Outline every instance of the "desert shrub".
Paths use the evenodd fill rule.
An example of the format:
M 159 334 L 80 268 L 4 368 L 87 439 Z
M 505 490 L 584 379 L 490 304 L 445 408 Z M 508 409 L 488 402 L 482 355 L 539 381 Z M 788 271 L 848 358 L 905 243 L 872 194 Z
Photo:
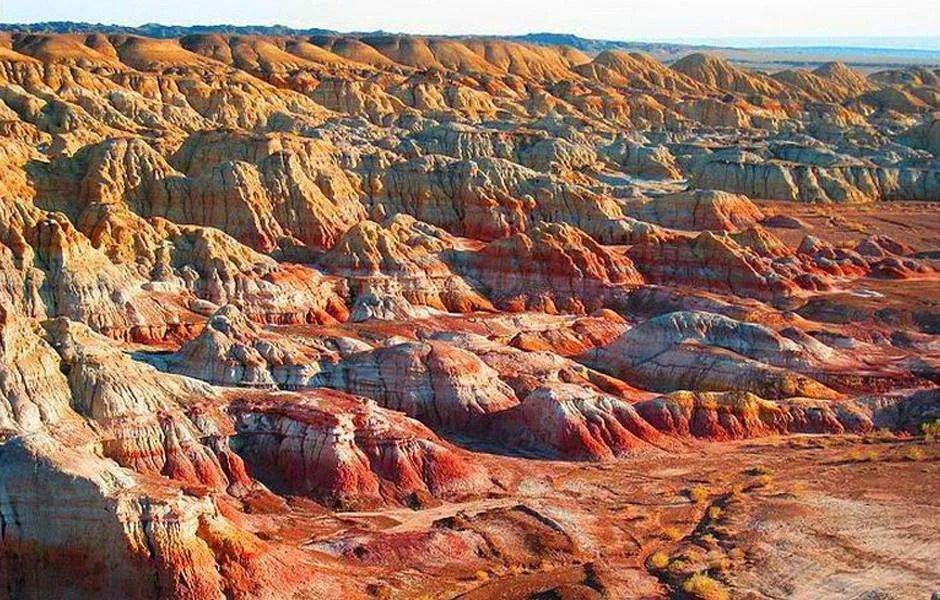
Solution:
M 910 446 L 904 450 L 904 458 L 911 461 L 919 461 L 923 459 L 925 455 L 923 450 L 916 446 Z
M 714 506 L 709 507 L 708 514 L 710 519 L 714 521 L 714 520 L 718 520 L 721 516 L 723 511 L 720 507 L 716 505 L 712 505 Z
M 687 579 L 683 584 L 683 591 L 700 600 L 729 600 L 728 592 L 720 582 L 703 574 L 696 574 Z
M 727 571 L 730 567 L 730 560 L 720 552 L 714 551 L 708 554 L 707 558 L 707 562 L 709 570 L 719 572 Z
M 705 502 L 708 498 L 709 492 L 707 488 L 700 486 L 696 486 L 691 488 L 686 491 L 687 496 L 695 503 L 701 503 Z
M 683 532 L 679 528 L 672 526 L 663 529 L 662 534 L 668 539 L 675 541 L 683 538 L 684 536 Z
M 752 467 L 746 470 L 745 473 L 750 476 L 772 475 L 772 471 L 766 467 L 762 465 L 757 465 L 759 466 Z
M 758 476 L 755 480 L 755 485 L 761 487 L 767 487 L 772 483 L 773 479 L 770 474 L 765 474 Z
M 655 569 L 664 569 L 668 565 L 670 560 L 668 555 L 665 553 L 660 551 L 653 554 L 649 557 L 648 562 L 649 566 Z
M 940 437 L 940 419 L 932 420 L 934 421 L 922 423 L 920 429 L 926 441 L 933 441 Z

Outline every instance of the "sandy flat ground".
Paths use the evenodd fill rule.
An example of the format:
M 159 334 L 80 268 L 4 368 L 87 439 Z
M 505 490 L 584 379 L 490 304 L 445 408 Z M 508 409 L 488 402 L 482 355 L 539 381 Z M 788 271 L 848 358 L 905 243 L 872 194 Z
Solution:
M 676 453 L 648 454 L 601 464 L 544 461 L 480 454 L 505 492 L 425 508 L 318 515 L 319 533 L 296 542 L 313 553 L 343 561 L 345 571 L 369 582 L 377 598 L 681 598 L 682 571 L 690 557 L 704 556 L 720 565 L 705 568 L 734 598 L 839 598 L 892 599 L 929 598 L 940 584 L 940 444 L 874 434 L 865 438 L 853 436 L 801 436 L 723 443 L 695 443 Z M 666 570 L 650 567 L 651 556 L 658 554 L 671 558 Z M 693 488 L 704 490 L 705 498 L 693 502 L 688 493 Z M 302 508 L 298 508 L 298 526 L 310 533 Z

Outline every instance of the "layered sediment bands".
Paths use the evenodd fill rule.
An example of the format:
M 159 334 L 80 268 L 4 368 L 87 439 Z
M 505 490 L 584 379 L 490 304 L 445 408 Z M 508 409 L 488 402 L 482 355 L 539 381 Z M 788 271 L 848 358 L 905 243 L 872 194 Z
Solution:
M 95 588 L 127 597 L 152 597 L 163 593 L 174 595 L 192 589 L 194 597 L 217 597 L 224 589 L 210 548 L 196 535 L 200 518 L 214 513 L 210 501 L 182 498 L 140 498 L 133 490 L 142 480 L 110 462 L 66 447 L 44 435 L 10 441 L 0 449 L 4 466 L 2 474 L 4 529 L 4 588 L 31 595 L 45 589 L 57 594 L 69 588 L 76 594 Z M 94 561 L 74 560 L 78 557 L 94 557 Z
M 38 192 L 40 205 L 79 214 L 95 204 L 118 204 L 143 217 L 162 217 L 175 222 L 211 226 L 222 230 L 251 247 L 268 253 L 291 243 L 318 249 L 330 247 L 347 228 L 362 218 L 363 210 L 348 178 L 336 163 L 335 150 L 327 143 L 288 137 L 200 133 L 189 137 L 172 159 L 184 172 L 177 171 L 160 154 L 141 139 L 114 139 L 86 148 L 68 160 L 71 164 L 50 163 L 50 181 L 40 181 Z M 64 206 L 55 200 L 59 194 L 72 191 L 79 201 Z
M 486 415 L 504 410 L 518 404 L 513 390 L 499 379 L 498 373 L 471 352 L 437 341 L 423 341 L 398 344 L 354 354 L 340 363 L 331 374 L 330 386 L 373 399 L 384 407 L 402 412 L 436 429 L 467 433 L 480 429 L 485 422 Z
M 38 430 L 45 426 L 54 424 L 71 414 L 70 397 L 66 379 L 59 369 L 59 359 L 55 351 L 42 337 L 35 324 L 10 309 L 0 306 L 0 436 L 10 432 Z
M 306 589 L 337 593 L 343 588 L 334 581 L 316 581 L 296 565 L 306 562 L 302 554 L 273 548 L 251 533 L 240 528 L 223 516 L 211 498 L 190 496 L 163 481 L 141 476 L 81 449 L 65 445 L 42 433 L 10 440 L 0 447 L 0 514 L 3 526 L 0 580 L 12 596 L 103 594 L 128 598 L 176 597 L 181 598 L 246 598 Z M 287 561 L 299 561 L 288 570 Z
M 855 243 L 853 247 L 836 247 L 810 235 L 805 237 L 794 250 L 761 225 L 752 225 L 746 229 L 733 233 L 705 231 L 691 237 L 686 234 L 670 233 L 649 236 L 629 249 L 626 253 L 647 282 L 660 284 L 682 286 L 753 298 L 780 305 L 792 304 L 796 298 L 832 289 L 841 280 L 868 276 L 886 279 L 898 279 L 922 277 L 936 271 L 931 264 L 911 257 L 903 248 L 881 236 L 871 236 Z
M 493 426 L 497 437 L 512 439 L 515 446 L 544 455 L 572 460 L 606 460 L 651 448 L 665 441 L 653 427 L 639 415 L 628 401 L 575 384 L 555 383 L 537 388 L 527 395 L 517 407 L 495 416 Z
M 696 53 L 684 57 L 671 66 L 673 70 L 709 88 L 746 95 L 760 95 L 770 97 L 778 97 L 787 93 L 785 87 L 777 81 L 759 73 L 749 73 L 734 66 L 722 58 L 702 53 Z
M 840 361 L 839 353 L 812 339 L 796 342 L 762 326 L 738 321 L 712 313 L 678 312 L 651 319 L 631 329 L 612 343 L 588 352 L 583 357 L 595 368 L 645 388 L 664 391 L 677 390 L 704 390 L 711 391 L 744 390 L 765 398 L 777 399 L 798 396 L 817 398 L 835 398 L 839 395 L 824 385 L 797 371 L 809 369 L 823 361 L 835 363 Z
M 575 70 L 584 75 L 612 85 L 644 89 L 652 91 L 665 90 L 682 93 L 703 93 L 704 86 L 676 69 L 670 69 L 648 56 L 641 53 L 629 53 L 618 51 L 607 51 L 599 53 L 592 61 L 575 66 Z
M 543 223 L 536 226 L 528 233 L 521 233 L 490 243 L 480 252 L 470 258 L 470 272 L 490 290 L 490 295 L 499 309 L 515 311 L 532 310 L 553 313 L 557 310 L 579 313 L 589 312 L 603 307 L 608 301 L 606 296 L 616 293 L 626 285 L 643 283 L 642 278 L 628 258 L 606 248 L 578 229 L 567 224 Z
M 680 436 L 690 436 L 712 440 L 725 440 L 795 433 L 864 433 L 872 430 L 872 421 L 864 412 L 852 404 L 805 398 L 789 398 L 776 401 L 765 400 L 748 392 L 675 392 L 662 397 L 638 403 L 635 407 L 638 414 L 655 428 L 665 433 Z
M 234 306 L 226 305 L 218 310 L 209 320 L 200 335 L 187 343 L 167 361 L 167 367 L 172 371 L 219 385 L 259 387 L 271 387 L 278 386 L 290 388 L 316 385 L 321 370 L 320 361 L 329 362 L 336 359 L 337 352 L 323 344 L 302 345 L 284 337 L 267 334 Z
M 599 195 L 581 186 L 562 181 L 553 176 L 539 173 L 503 159 L 488 159 L 477 161 L 460 161 L 441 156 L 428 156 L 393 165 L 377 178 L 370 175 L 368 192 L 373 208 L 383 214 L 402 212 L 461 236 L 490 240 L 525 230 L 539 221 L 559 222 L 577 226 L 600 241 L 607 243 L 624 243 L 649 230 L 649 225 L 626 219 L 620 207 L 612 198 Z
M 689 180 L 696 187 L 718 189 L 758 199 L 764 198 L 805 202 L 864 202 L 894 200 L 934 200 L 940 193 L 940 172 L 937 168 L 895 167 L 881 167 L 872 165 L 826 166 L 770 161 L 744 153 L 734 155 L 722 152 L 694 159 L 684 170 Z
M 446 122 L 440 125 L 430 126 L 418 132 L 413 138 L 426 154 L 440 154 L 459 159 L 472 160 L 491 158 L 507 159 L 540 172 L 558 172 L 588 168 L 599 166 L 599 159 L 595 151 L 587 145 L 574 143 L 563 138 L 554 138 L 549 132 L 528 130 L 506 132 L 482 127 Z
M 607 460 L 660 443 L 658 433 L 641 419 L 626 400 L 600 391 L 606 389 L 619 394 L 630 394 L 628 386 L 560 359 L 552 359 L 547 352 L 541 360 L 531 354 L 505 349 L 499 357 L 495 345 L 489 353 L 482 341 L 469 342 L 470 352 L 442 340 L 399 344 L 351 356 L 338 366 L 331 385 L 372 398 L 389 408 L 403 411 L 435 428 L 494 442 L 512 449 L 572 460 Z
M 603 149 L 603 154 L 624 169 L 624 173 L 650 179 L 681 179 L 681 173 L 674 157 L 667 147 L 661 145 L 652 146 L 626 139 L 620 139 Z
M 150 286 L 158 292 L 168 284 L 171 291 L 178 284 L 194 296 L 186 300 L 190 310 L 206 315 L 222 305 L 233 304 L 252 319 L 267 323 L 333 323 L 346 320 L 350 314 L 345 304 L 346 288 L 345 283 L 327 279 L 319 272 L 306 266 L 290 263 L 281 263 L 255 252 L 218 230 L 191 226 L 180 226 L 161 220 L 154 223 L 157 230 L 168 241 L 157 248 L 150 277 L 154 280 Z
M 883 427 L 905 431 L 912 434 L 916 434 L 923 424 L 934 422 L 940 417 L 940 393 L 936 388 L 914 391 L 902 390 L 892 393 L 862 396 L 856 400 L 859 405 L 870 417 L 875 427 Z
M 275 490 L 283 493 L 306 495 L 336 506 L 371 506 L 391 501 L 403 502 L 426 496 L 453 498 L 483 490 L 488 482 L 486 471 L 452 448 L 419 423 L 404 416 L 339 392 L 317 391 L 301 394 L 277 393 L 264 396 L 238 395 L 232 405 L 236 430 L 232 443 L 237 452 L 245 458 L 250 474 Z
M 3 285 L 0 289 L 8 296 L 4 299 L 8 305 L 30 317 L 64 316 L 85 322 L 97 330 L 122 338 L 153 339 L 154 334 L 159 338 L 170 328 L 179 323 L 182 311 L 171 303 L 160 303 L 143 288 L 144 278 L 127 265 L 112 263 L 104 253 L 93 247 L 89 240 L 61 213 L 46 213 L 26 203 L 18 204 L 14 200 L 0 198 L 0 209 L 7 215 L 2 236 Z
M 771 235 L 764 236 L 758 233 L 737 238 L 724 234 L 705 231 L 692 238 L 676 234 L 652 236 L 630 248 L 628 255 L 645 278 L 652 283 L 695 287 L 768 301 L 789 297 L 795 294 L 803 287 L 810 289 L 825 289 L 825 283 L 812 273 L 804 270 L 798 261 L 788 260 L 787 256 L 779 257 L 763 255 L 768 242 L 771 247 L 779 247 Z M 762 243 L 756 248 L 747 243 L 754 241 Z
M 435 338 L 477 355 L 488 366 L 497 372 L 501 380 L 508 384 L 519 399 L 527 397 L 531 392 L 547 383 L 559 382 L 576 384 L 622 397 L 628 398 L 640 392 L 620 380 L 589 368 L 571 359 L 565 358 L 549 351 L 527 351 L 505 346 L 481 336 L 473 334 L 440 333 Z
M 684 230 L 738 231 L 753 226 L 764 218 L 763 212 L 746 197 L 713 190 L 695 190 L 632 202 L 627 205 L 627 215 L 640 220 L 658 224 L 668 228 Z
M 164 374 L 149 366 L 136 362 L 83 325 L 63 319 L 46 324 L 50 342 L 59 353 L 71 394 L 71 405 L 78 414 L 93 423 L 104 455 L 119 464 L 146 475 L 161 475 L 189 484 L 242 494 L 254 485 L 245 474 L 241 460 L 229 450 L 224 441 L 231 428 L 218 409 L 218 393 L 209 386 L 188 378 Z
M 447 261 L 450 255 L 461 250 L 465 244 L 445 231 L 404 214 L 397 214 L 380 223 L 365 221 L 351 228 L 335 247 L 322 258 L 321 263 L 327 271 L 349 278 L 355 296 L 352 312 L 352 319 L 387 318 L 413 315 L 423 307 L 440 311 L 469 312 L 493 309 L 491 302 L 460 276 L 454 273 Z

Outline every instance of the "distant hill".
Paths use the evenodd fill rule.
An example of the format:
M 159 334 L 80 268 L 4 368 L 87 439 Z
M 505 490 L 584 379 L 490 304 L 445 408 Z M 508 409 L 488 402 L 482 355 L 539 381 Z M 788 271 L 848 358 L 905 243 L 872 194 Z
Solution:
M 670 63 L 690 53 L 704 51 L 722 56 L 740 66 L 771 71 L 799 67 L 811 68 L 832 61 L 839 61 L 865 71 L 914 65 L 940 67 L 940 50 L 921 50 L 881 48 L 784 46 L 758 46 L 743 48 L 714 45 L 590 39 L 563 33 L 540 32 L 513 36 L 463 35 L 443 36 L 422 36 L 459 39 L 476 38 L 505 40 L 540 45 L 566 45 L 589 54 L 596 54 L 609 50 L 637 51 L 647 53 L 664 62 Z M 280 25 L 252 25 L 246 26 L 225 24 L 184 26 L 150 23 L 135 27 L 111 24 L 96 24 L 80 22 L 43 22 L 26 24 L 0 24 L 0 32 L 133 34 L 156 38 L 176 38 L 197 34 L 284 36 L 313 36 L 340 35 L 358 37 L 401 35 L 383 31 L 363 32 L 343 32 L 320 28 L 296 28 Z
M 24 24 L 12 24 L 0 23 L 0 31 L 35 33 L 85 33 L 132 34 L 158 38 L 174 38 L 189 35 L 210 33 L 228 35 L 263 35 L 272 36 L 319 35 L 334 35 L 340 32 L 320 28 L 298 29 L 280 25 L 266 26 L 241 26 L 222 24 L 185 26 L 150 23 L 138 26 L 131 26 L 63 21 L 65 22 L 47 22 Z
M 597 53 L 605 51 L 618 49 L 637 50 L 647 52 L 661 52 L 676 53 L 694 51 L 711 48 L 717 48 L 716 46 L 698 45 L 676 43 L 640 42 L 589 39 L 570 34 L 544 33 L 531 33 L 519 36 L 510 36 L 502 38 L 521 42 L 531 43 L 539 45 L 567 45 L 588 53 Z

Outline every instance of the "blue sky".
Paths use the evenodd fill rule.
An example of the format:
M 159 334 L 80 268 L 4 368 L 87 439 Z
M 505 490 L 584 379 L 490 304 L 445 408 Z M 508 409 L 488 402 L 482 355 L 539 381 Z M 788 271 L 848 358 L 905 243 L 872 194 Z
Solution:
M 378 30 L 433 34 L 516 34 L 541 31 L 572 33 L 588 37 L 627 40 L 676 40 L 718 43 L 733 38 L 742 46 L 741 37 L 772 43 L 782 37 L 801 37 L 796 43 L 807 45 L 884 45 L 940 49 L 940 12 L 934 2 L 919 0 L 675 0 L 591 0 L 579 2 L 568 0 L 455 0 L 439 2 L 424 0 L 289 0 L 278 2 L 231 0 L 0 0 L 0 21 L 9 23 L 51 20 L 69 20 L 137 25 L 149 22 L 172 24 L 280 24 L 298 27 L 319 27 L 348 31 Z M 881 37 L 903 38 L 889 43 L 878 43 Z

